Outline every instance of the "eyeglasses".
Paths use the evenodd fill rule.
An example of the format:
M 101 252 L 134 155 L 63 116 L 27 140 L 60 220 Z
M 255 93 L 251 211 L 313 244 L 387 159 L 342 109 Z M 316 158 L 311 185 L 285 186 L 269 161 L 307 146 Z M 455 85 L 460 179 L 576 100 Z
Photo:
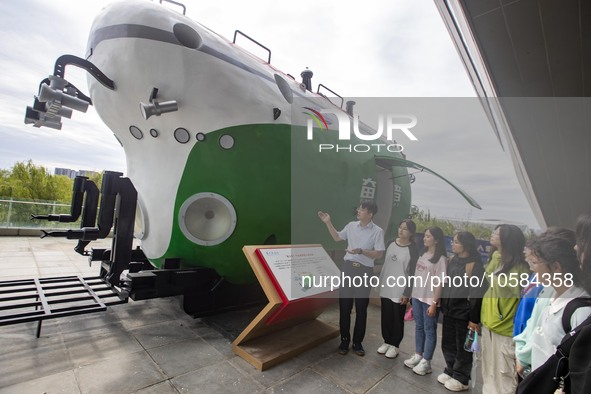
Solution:
M 530 260 L 526 260 L 529 264 L 534 265 L 538 265 L 543 264 L 543 262 L 539 260 L 535 259 L 528 259 Z

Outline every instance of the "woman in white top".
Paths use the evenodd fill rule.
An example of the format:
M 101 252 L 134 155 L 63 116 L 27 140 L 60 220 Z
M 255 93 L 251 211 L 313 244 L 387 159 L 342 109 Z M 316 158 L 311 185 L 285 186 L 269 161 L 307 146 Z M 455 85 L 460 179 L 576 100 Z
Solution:
M 530 278 L 537 283 L 532 283 L 529 279 L 527 284 L 541 287 L 542 289 L 536 297 L 530 316 L 526 321 L 526 325 L 522 331 L 514 336 L 513 340 L 515 344 L 516 369 L 520 377 L 524 378 L 531 372 L 532 336 L 541 314 L 549 304 L 551 298 L 555 291 L 551 286 L 545 287 L 542 285 L 544 272 L 548 277 L 548 270 L 545 264 L 542 264 L 537 256 L 531 252 L 530 245 L 534 242 L 536 238 L 532 238 L 526 244 L 524 251 L 525 259 L 532 273 Z M 558 237 L 564 238 L 569 245 L 576 245 L 575 232 L 567 228 L 551 227 L 542 235 L 546 236 L 551 235 Z
M 550 297 L 544 302 L 537 302 L 531 316 L 537 316 L 536 322 L 533 318 L 527 322 L 526 330 L 530 332 L 528 340 L 531 344 L 531 369 L 534 370 L 543 364 L 555 352 L 556 348 L 566 333 L 562 323 L 562 316 L 567 304 L 575 298 L 590 296 L 581 286 L 582 274 L 572 240 L 552 234 L 545 233 L 529 242 L 528 245 L 532 255 L 529 263 L 537 265 L 535 270 L 538 274 L 538 279 L 549 291 L 542 296 Z M 570 328 L 574 328 L 591 315 L 591 307 L 585 306 L 577 309 L 573 312 L 569 322 Z M 513 341 L 520 342 L 520 336 L 516 336 Z
M 404 315 L 412 290 L 412 284 L 408 277 L 414 273 L 418 256 L 418 249 L 414 240 L 416 225 L 411 219 L 406 219 L 400 222 L 398 229 L 398 237 L 387 244 L 386 249 L 386 255 L 380 276 L 379 294 L 381 299 L 381 329 L 384 342 L 376 351 L 380 354 L 384 354 L 388 359 L 397 357 L 399 347 L 404 335 Z
M 430 363 L 437 343 L 437 324 L 439 311 L 437 307 L 441 294 L 441 287 L 446 272 L 447 256 L 444 240 L 444 234 L 440 227 L 435 226 L 427 229 L 424 234 L 424 242 L 425 250 L 417 262 L 414 277 L 414 285 L 412 293 L 412 299 L 413 315 L 415 319 L 415 343 L 416 347 L 415 354 L 403 362 L 407 367 L 412 368 L 417 375 L 425 375 L 432 372 Z

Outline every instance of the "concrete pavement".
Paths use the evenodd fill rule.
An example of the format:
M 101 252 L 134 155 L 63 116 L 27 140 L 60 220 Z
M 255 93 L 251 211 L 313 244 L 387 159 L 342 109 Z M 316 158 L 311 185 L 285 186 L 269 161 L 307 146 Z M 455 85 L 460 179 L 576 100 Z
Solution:
M 448 392 L 436 379 L 444 364 L 440 348 L 441 325 L 438 329 L 438 345 L 432 365 L 433 373 L 423 377 L 415 374 L 402 363 L 414 350 L 414 323 L 408 321 L 399 357 L 391 361 L 375 351 L 381 344 L 379 307 L 370 303 L 368 319 L 368 330 L 364 344 L 367 353 L 365 357 L 360 357 L 351 352 L 345 356 L 337 354 L 338 338 L 329 341 L 288 361 L 261 372 L 231 352 L 231 336 L 242 329 L 258 311 L 254 310 L 235 312 L 210 318 L 194 319 L 184 313 L 175 298 L 165 298 L 112 306 L 105 312 L 44 321 L 40 339 L 35 337 L 36 323 L 26 323 L 0 327 L 0 394 L 11 393 L 83 393 L 122 393 L 257 393 L 444 393 Z M 70 275 L 94 276 L 98 274 L 98 264 L 90 268 L 86 258 L 74 252 L 75 241 L 52 238 L 2 236 L 0 240 L 0 280 Z M 338 325 L 338 308 L 331 308 L 319 317 L 327 323 Z M 481 377 L 479 372 L 472 393 L 481 393 Z M 92 242 L 93 247 L 110 247 L 110 240 Z

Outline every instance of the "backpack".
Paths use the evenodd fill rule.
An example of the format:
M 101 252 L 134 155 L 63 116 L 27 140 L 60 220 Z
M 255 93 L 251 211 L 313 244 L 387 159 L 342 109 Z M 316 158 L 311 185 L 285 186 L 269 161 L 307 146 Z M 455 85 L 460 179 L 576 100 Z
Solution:
M 516 391 L 517 394 L 546 394 L 544 393 L 552 394 L 558 392 L 557 389 L 562 388 L 564 393 L 570 393 L 572 380 L 569 365 L 569 357 L 571 350 L 581 331 L 586 331 L 585 339 L 591 332 L 591 330 L 585 328 L 591 327 L 591 316 L 573 330 L 571 330 L 570 321 L 573 313 L 580 307 L 591 306 L 591 298 L 584 297 L 574 299 L 568 303 L 563 312 L 562 319 L 562 325 L 566 332 L 565 336 L 557 347 L 555 353 L 542 365 L 525 377 L 519 384 Z M 577 375 L 572 375 L 575 379 L 585 381 L 584 372 Z M 572 365 L 579 370 L 583 360 L 579 361 L 577 356 L 577 361 Z M 590 353 L 587 349 L 579 349 L 579 347 L 574 347 L 578 350 L 582 350 L 585 355 Z M 578 381 L 573 387 L 580 389 Z
M 591 390 L 591 356 L 589 351 L 591 348 L 591 324 L 588 324 L 582 328 L 574 342 L 572 348 L 570 355 L 570 361 L 569 376 L 572 394 L 588 394 Z

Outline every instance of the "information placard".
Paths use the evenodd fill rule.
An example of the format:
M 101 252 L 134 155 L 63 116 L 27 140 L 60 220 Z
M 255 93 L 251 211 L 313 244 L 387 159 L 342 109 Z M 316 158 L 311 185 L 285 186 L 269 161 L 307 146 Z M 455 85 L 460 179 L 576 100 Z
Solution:
M 331 283 L 330 278 L 334 276 L 340 276 L 340 271 L 322 246 L 301 246 L 303 247 L 280 248 L 257 248 L 257 254 L 266 267 L 277 289 L 281 294 L 283 301 L 287 302 L 320 295 L 331 291 Z
M 338 275 L 339 271 L 320 244 L 312 245 L 260 245 L 244 246 L 243 251 L 269 301 L 263 309 L 233 343 L 233 351 L 262 371 L 299 354 L 339 335 L 339 329 L 316 318 L 328 307 L 336 303 L 338 299 L 337 294 L 326 294 L 331 289 L 320 286 L 302 286 L 301 278 L 313 275 Z M 288 300 L 286 293 L 291 296 Z

